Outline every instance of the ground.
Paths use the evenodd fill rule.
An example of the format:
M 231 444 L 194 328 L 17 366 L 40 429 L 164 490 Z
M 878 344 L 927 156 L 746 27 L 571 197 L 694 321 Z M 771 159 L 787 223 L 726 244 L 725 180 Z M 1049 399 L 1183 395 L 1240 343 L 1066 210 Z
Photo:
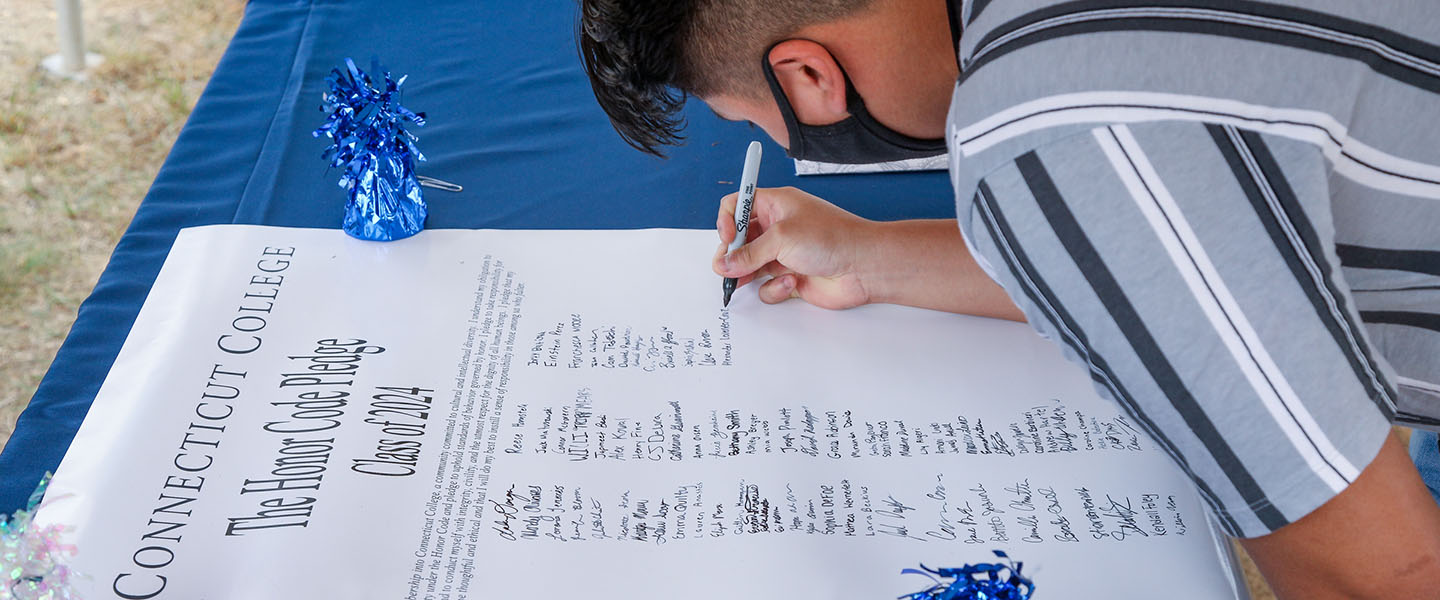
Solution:
M 0 448 L 4 444 L 72 324 L 81 301 L 87 296 L 162 163 L 240 19 L 244 4 L 235 0 L 114 0 L 90 3 L 83 9 L 87 49 L 105 59 L 83 82 L 56 78 L 38 67 L 43 58 L 58 51 L 54 3 L 16 0 L 0 2 L 0 23 L 5 23 L 0 40 Z M 1247 572 L 1255 600 L 1273 598 L 1246 559 Z
M 83 11 L 87 49 L 105 59 L 83 82 L 52 77 L 38 66 L 45 56 L 59 52 L 54 2 L 0 1 L 0 184 L 0 446 L 8 439 L 17 417 L 35 389 L 109 256 L 150 184 L 239 21 L 244 5 L 238 1 L 204 2 L 196 0 L 122 0 L 88 3 Z

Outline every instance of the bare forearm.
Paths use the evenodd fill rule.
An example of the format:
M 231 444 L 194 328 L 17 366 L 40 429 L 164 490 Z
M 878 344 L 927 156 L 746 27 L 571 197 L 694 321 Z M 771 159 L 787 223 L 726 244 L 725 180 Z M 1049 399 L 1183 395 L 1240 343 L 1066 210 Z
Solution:
M 1000 286 L 988 277 L 971 256 L 954 219 L 878 222 L 868 229 L 874 240 L 862 246 L 872 251 L 868 256 L 860 258 L 866 266 L 864 280 L 872 302 L 884 302 L 964 314 L 1024 321 L 1024 316 Z
M 1440 598 L 1440 509 L 1423 485 L 1411 461 L 1393 434 L 1375 459 L 1348 488 L 1310 514 L 1264 537 L 1240 540 L 1281 600 L 1375 599 L 1386 598 Z

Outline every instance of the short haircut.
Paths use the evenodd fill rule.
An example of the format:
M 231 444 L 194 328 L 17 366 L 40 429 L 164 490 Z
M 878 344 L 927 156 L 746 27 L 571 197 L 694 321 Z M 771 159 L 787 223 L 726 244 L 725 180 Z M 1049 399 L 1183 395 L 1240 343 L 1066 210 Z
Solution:
M 577 34 L 581 57 L 595 96 L 619 134 L 633 147 L 650 154 L 663 157 L 662 146 L 679 144 L 684 121 L 679 114 L 688 96 L 725 93 L 765 99 L 767 87 L 760 63 L 767 48 L 809 25 L 842 18 L 867 7 L 873 0 L 580 0 L 580 17 Z

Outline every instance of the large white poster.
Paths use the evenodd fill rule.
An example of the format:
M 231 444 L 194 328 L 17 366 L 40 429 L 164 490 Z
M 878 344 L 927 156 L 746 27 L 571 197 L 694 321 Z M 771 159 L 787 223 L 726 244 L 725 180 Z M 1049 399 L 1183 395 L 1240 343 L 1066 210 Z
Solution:
M 706 231 L 432 231 L 386 245 L 352 240 L 337 231 L 217 225 L 183 231 L 50 489 L 42 520 L 70 525 L 87 598 L 376 598 L 422 600 L 520 597 L 883 599 L 922 589 L 930 582 L 900 569 L 990 561 L 997 548 L 1024 562 L 1041 598 L 1219 598 L 1236 594 L 1222 549 L 1191 486 L 1132 421 L 1095 395 L 1084 376 L 1023 325 L 888 306 L 834 312 L 795 302 L 766 307 L 746 287 L 722 310 L 719 279 L 708 268 L 716 236 Z

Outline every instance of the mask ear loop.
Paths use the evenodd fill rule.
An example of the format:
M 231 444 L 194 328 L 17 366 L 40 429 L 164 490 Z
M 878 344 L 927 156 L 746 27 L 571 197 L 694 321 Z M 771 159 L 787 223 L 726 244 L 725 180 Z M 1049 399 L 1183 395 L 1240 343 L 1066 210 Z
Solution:
M 762 56 L 761 67 L 786 126 L 789 139 L 789 147 L 786 152 L 792 156 L 804 156 L 805 139 L 800 129 L 800 124 L 786 93 L 774 73 L 769 57 L 774 48 L 787 40 L 779 40 L 768 47 Z M 860 97 L 843 66 L 831 56 L 831 59 L 840 70 L 846 90 L 846 108 L 852 117 L 865 111 L 863 99 Z
M 804 149 L 804 139 L 801 134 L 798 120 L 783 88 L 779 83 L 768 58 L 775 47 L 787 40 L 780 40 L 767 47 L 761 58 L 761 67 L 786 126 L 789 142 L 788 154 L 792 156 L 802 156 Z
M 826 49 L 842 75 L 846 97 L 846 107 L 849 117 L 839 123 L 825 126 L 809 125 L 813 129 L 821 129 L 852 121 L 878 137 L 892 144 L 912 151 L 927 152 L 931 155 L 939 154 L 945 151 L 944 139 L 929 140 L 911 137 L 892 130 L 875 119 L 870 115 L 862 97 L 858 93 L 844 66 Z M 793 157 L 804 156 L 805 139 L 801 131 L 801 125 L 788 98 L 773 71 L 768 57 L 775 46 L 787 40 L 780 40 L 768 47 L 762 58 L 762 69 L 785 122 L 789 138 L 788 154 Z

